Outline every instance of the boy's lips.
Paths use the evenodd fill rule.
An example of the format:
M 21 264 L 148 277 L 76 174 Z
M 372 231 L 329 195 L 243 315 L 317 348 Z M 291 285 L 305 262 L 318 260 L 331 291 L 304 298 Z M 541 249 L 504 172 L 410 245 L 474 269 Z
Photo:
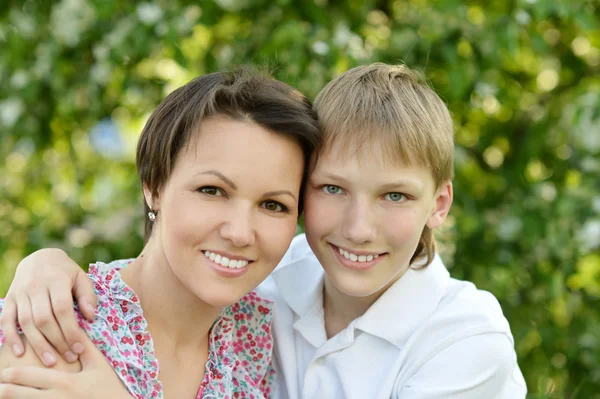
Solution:
M 339 251 L 339 249 L 341 249 L 349 253 L 359 256 L 363 255 L 364 256 L 370 256 L 368 255 L 375 256 L 380 256 L 386 254 L 386 252 L 365 251 L 360 251 L 348 248 L 335 245 L 336 244 L 329 243 L 332 247 Z
M 332 244 L 329 245 L 334 253 L 334 255 L 341 265 L 348 269 L 362 271 L 371 269 L 383 259 L 387 253 L 385 252 L 352 251 L 348 251 L 345 249 Z M 340 252 L 350 253 L 355 256 L 357 260 L 349 259 Z

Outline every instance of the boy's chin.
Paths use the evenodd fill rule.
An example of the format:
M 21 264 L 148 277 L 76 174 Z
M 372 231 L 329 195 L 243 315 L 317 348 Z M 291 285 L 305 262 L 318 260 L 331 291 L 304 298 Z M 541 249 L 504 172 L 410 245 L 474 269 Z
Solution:
M 386 283 L 382 281 L 364 276 L 351 275 L 343 270 L 326 270 L 327 276 L 332 285 L 341 293 L 349 297 L 363 298 L 376 295 L 385 288 Z

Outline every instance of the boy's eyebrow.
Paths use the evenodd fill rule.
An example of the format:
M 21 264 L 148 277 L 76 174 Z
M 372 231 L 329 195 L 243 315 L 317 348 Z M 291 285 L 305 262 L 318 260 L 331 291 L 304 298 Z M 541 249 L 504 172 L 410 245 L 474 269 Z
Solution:
M 235 183 L 220 172 L 216 170 L 210 170 L 202 172 L 201 172 L 196 175 L 210 174 L 218 177 L 222 180 L 234 190 L 237 190 L 237 186 Z
M 404 180 L 398 180 L 394 182 L 381 185 L 380 188 L 382 190 L 390 190 L 402 188 L 410 188 L 418 190 L 421 190 L 423 185 L 418 181 L 406 179 Z M 348 184 L 348 180 L 347 180 L 340 176 L 330 173 L 324 173 L 323 175 L 325 178 L 340 182 L 344 184 Z
M 324 175 L 323 176 L 328 179 L 335 180 L 339 181 L 343 183 L 348 183 L 348 181 L 342 177 L 334 174 L 328 173 L 324 173 Z
M 419 182 L 411 180 L 407 180 L 401 181 L 403 180 L 392 183 L 390 183 L 382 185 L 381 188 L 384 190 L 389 190 L 402 188 L 406 188 L 420 190 L 422 189 L 422 184 Z

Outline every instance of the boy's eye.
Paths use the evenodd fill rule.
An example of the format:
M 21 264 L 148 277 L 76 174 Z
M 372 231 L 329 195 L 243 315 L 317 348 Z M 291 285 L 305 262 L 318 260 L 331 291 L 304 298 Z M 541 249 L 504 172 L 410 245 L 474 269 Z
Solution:
M 273 212 L 287 212 L 288 208 L 282 204 L 278 202 L 274 201 L 266 201 L 261 204 L 261 208 L 262 207 L 267 210 Z
M 204 187 L 200 187 L 197 191 L 198 191 L 209 196 L 215 196 L 219 197 L 224 196 L 224 195 L 223 191 L 219 188 L 214 186 L 202 186 Z
M 339 194 L 342 190 L 341 189 L 339 186 L 331 185 L 326 185 L 322 187 L 322 189 L 323 191 L 328 194 L 333 195 Z
M 392 193 L 387 193 L 384 198 L 387 200 L 395 202 L 399 202 L 405 199 L 405 195 L 401 193 L 397 192 L 390 192 Z

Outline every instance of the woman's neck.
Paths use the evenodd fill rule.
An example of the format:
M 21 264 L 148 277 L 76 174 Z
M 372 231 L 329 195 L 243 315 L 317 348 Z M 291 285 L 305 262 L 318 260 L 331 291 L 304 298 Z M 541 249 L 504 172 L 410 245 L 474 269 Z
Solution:
M 166 350 L 178 351 L 182 349 L 197 348 L 202 348 L 206 346 L 210 329 L 221 310 L 204 302 L 186 288 L 173 272 L 163 252 L 147 246 L 139 257 L 128 266 L 122 270 L 121 275 L 126 284 L 131 287 L 138 297 L 143 308 L 144 315 L 154 342 Z

